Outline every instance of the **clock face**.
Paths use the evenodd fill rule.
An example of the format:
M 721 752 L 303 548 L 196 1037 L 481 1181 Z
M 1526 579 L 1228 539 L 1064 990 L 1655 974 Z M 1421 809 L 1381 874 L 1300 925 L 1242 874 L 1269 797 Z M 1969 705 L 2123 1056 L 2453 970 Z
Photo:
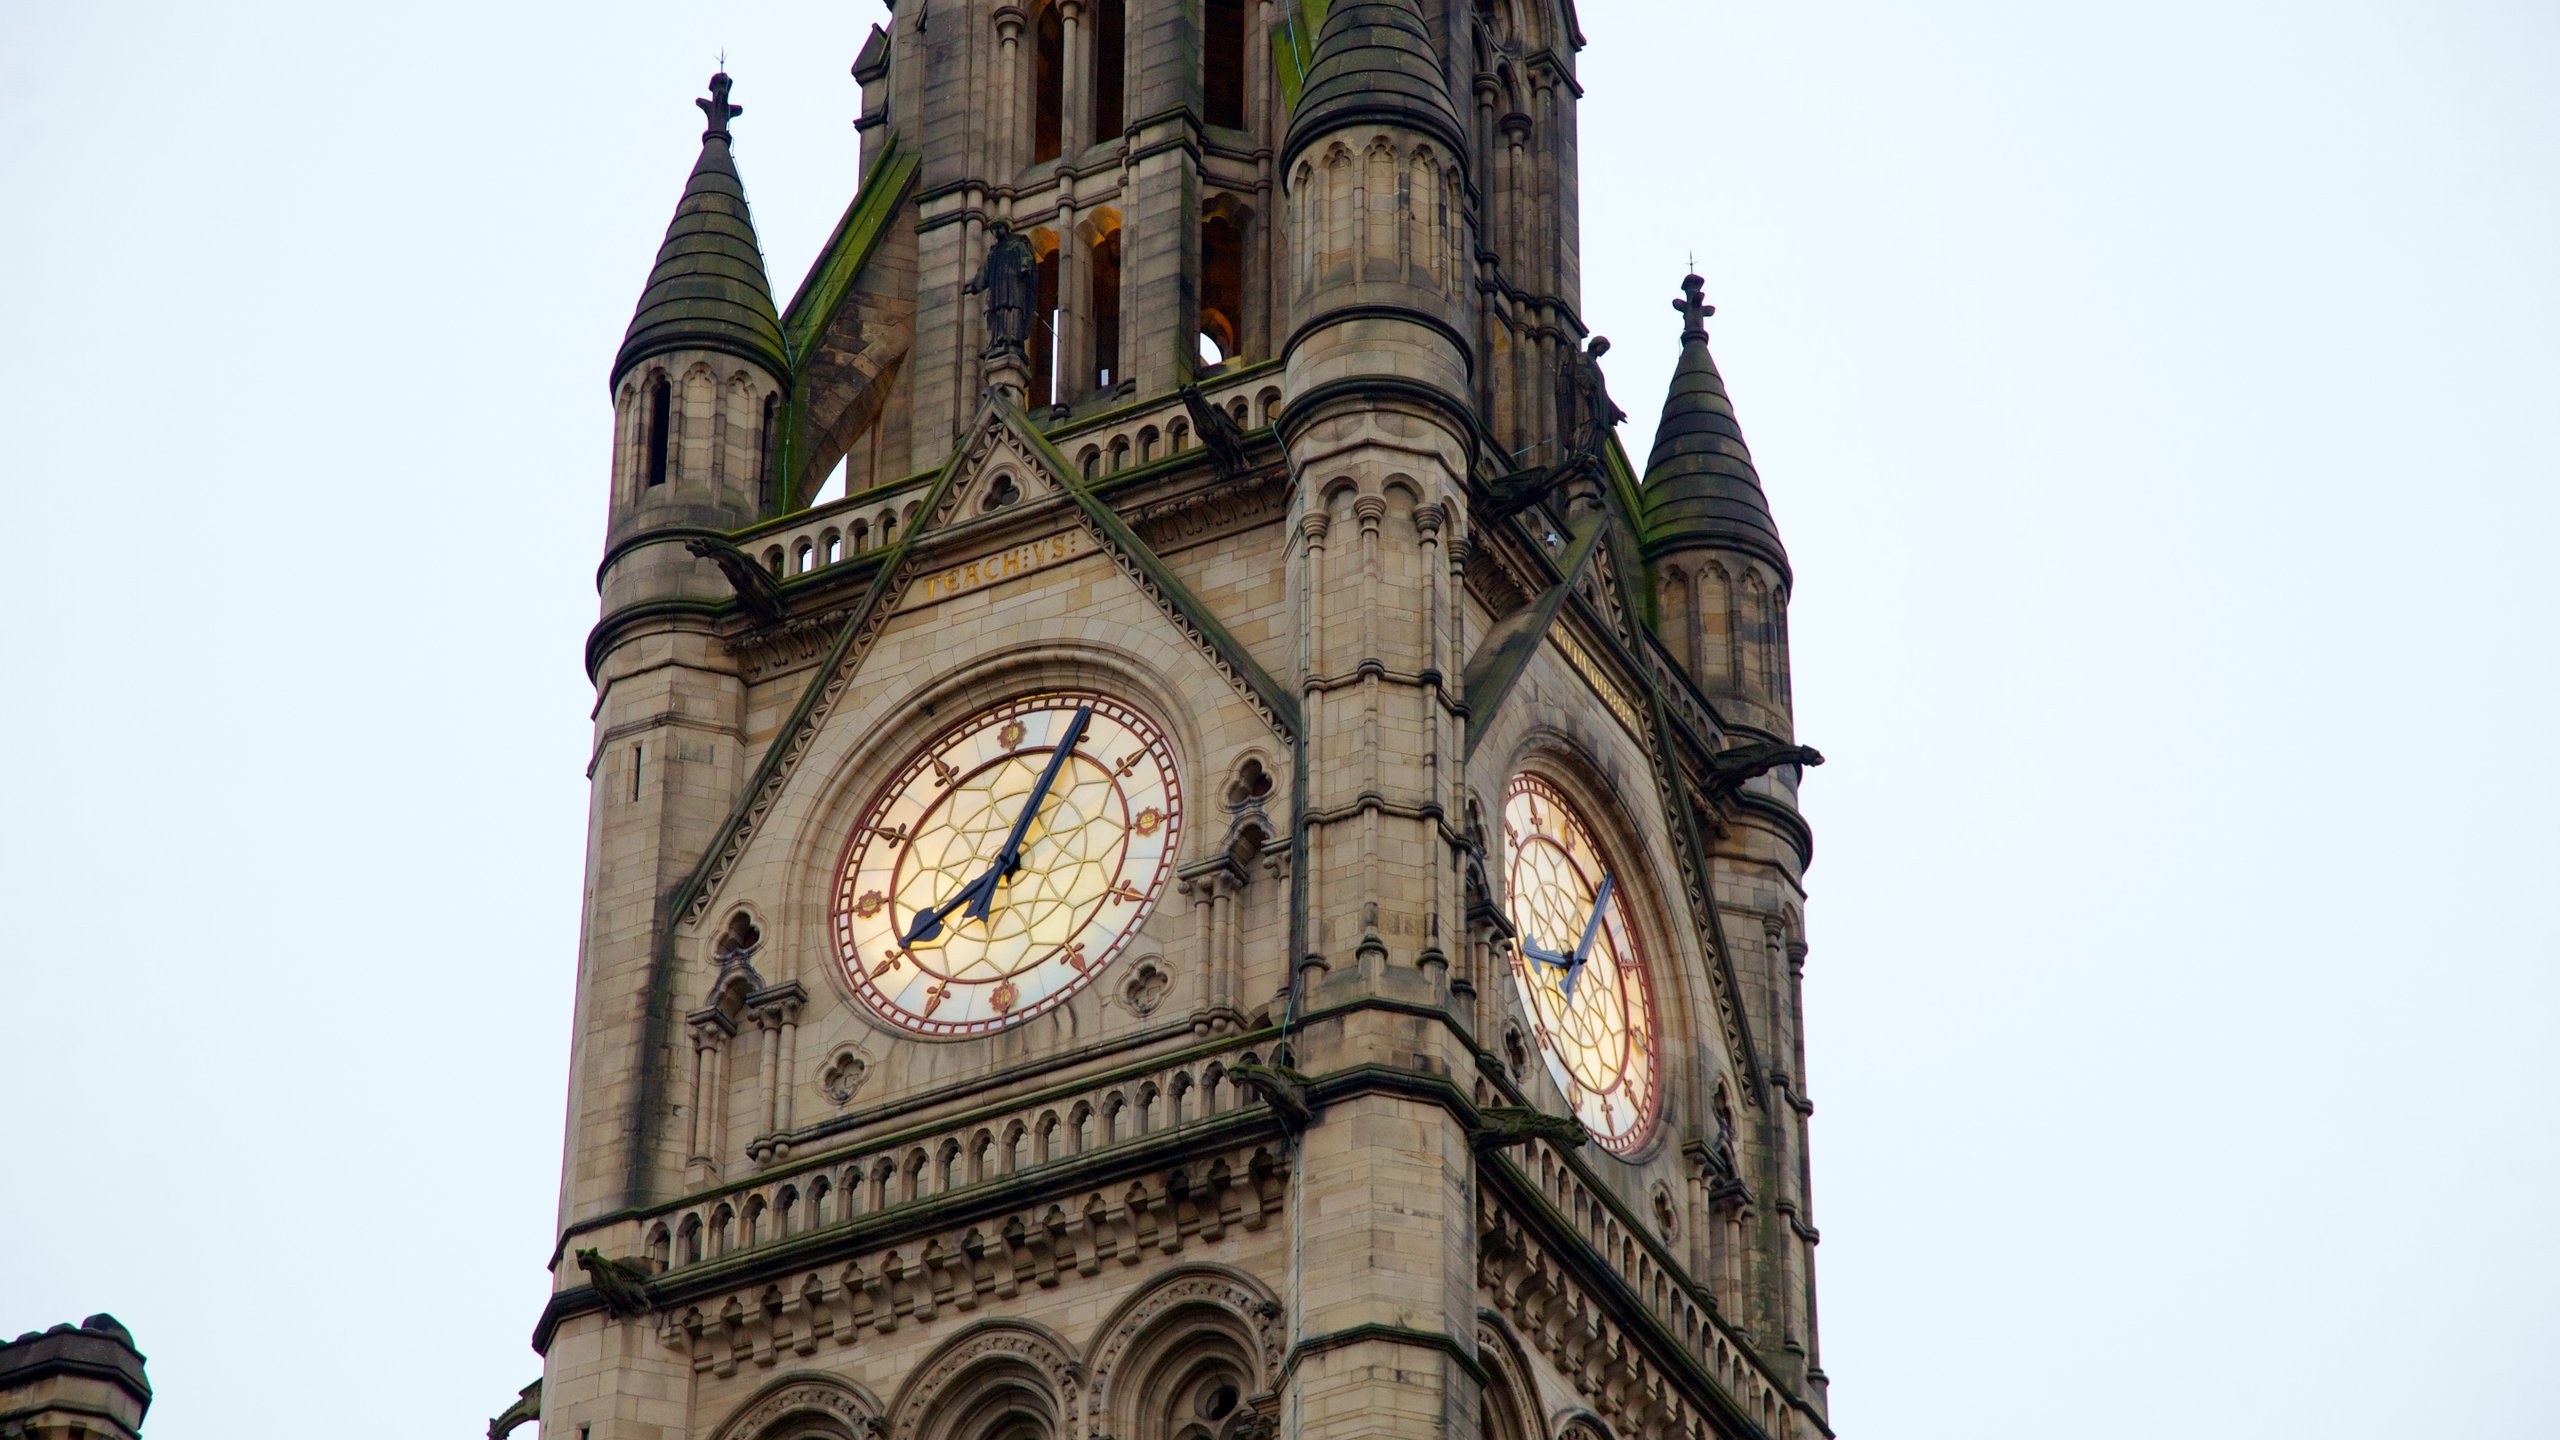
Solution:
M 1537 1040 L 1551 1075 L 1588 1131 L 1610 1150 L 1625 1154 L 1644 1142 L 1657 1112 L 1660 1068 L 1655 1008 L 1640 942 L 1628 916 L 1617 872 L 1580 816 L 1552 783 L 1525 773 L 1510 782 L 1503 815 L 1508 863 L 1506 888 L 1515 929 L 1514 975 L 1523 1002 L 1534 1018 Z
M 831 925 L 838 959 L 856 996 L 885 1021 L 923 1036 L 956 1037 L 989 1033 L 1055 1008 L 1105 967 L 1150 912 L 1170 877 L 1183 810 L 1171 748 L 1158 727 L 1127 704 L 1093 693 L 1057 692 L 1022 698 L 975 714 L 943 733 L 906 762 L 867 807 L 845 853 L 833 895 Z

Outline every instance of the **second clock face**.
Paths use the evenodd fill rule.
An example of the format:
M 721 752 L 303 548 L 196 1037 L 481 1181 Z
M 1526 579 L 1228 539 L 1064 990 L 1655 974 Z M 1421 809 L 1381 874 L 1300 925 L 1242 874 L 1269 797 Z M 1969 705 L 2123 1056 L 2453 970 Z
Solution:
M 864 812 L 838 872 L 831 918 L 837 956 L 857 997 L 884 1020 L 920 1035 L 952 1037 L 989 1033 L 1055 1008 L 1104 968 L 1150 912 L 1170 876 L 1183 807 L 1172 751 L 1159 728 L 1134 708 L 1102 695 L 1067 692 L 1032 696 L 983 710 L 945 732 L 904 764 Z
M 1521 774 L 1509 786 L 1503 816 L 1508 865 L 1506 889 L 1516 936 L 1514 966 L 1521 999 L 1534 1018 L 1539 1048 L 1557 1085 L 1592 1136 L 1613 1151 L 1627 1154 L 1645 1141 L 1655 1117 L 1661 1081 L 1655 1009 L 1640 943 L 1619 888 L 1619 877 L 1583 819 L 1554 785 L 1537 775 Z

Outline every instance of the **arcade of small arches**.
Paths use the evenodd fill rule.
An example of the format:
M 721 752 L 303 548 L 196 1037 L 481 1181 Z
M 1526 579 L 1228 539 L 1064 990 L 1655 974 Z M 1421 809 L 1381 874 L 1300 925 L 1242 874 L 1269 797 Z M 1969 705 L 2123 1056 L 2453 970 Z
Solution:
M 1123 1440 L 1265 1440 L 1275 1432 L 1283 1344 L 1282 1307 L 1265 1286 L 1225 1266 L 1188 1266 L 1160 1275 L 1122 1305 L 1081 1352 L 1047 1326 L 1020 1319 L 987 1319 L 958 1334 L 909 1371 L 899 1392 L 884 1403 L 868 1389 L 830 1375 L 811 1372 L 783 1378 L 741 1405 L 714 1433 L 715 1440 L 1062 1440 L 1092 1434 Z
M 664 364 L 653 364 L 621 386 L 616 398 L 615 492 L 627 503 L 637 503 L 653 486 L 706 485 L 715 492 L 744 487 L 761 507 L 769 502 L 769 462 L 776 442 L 781 393 L 740 366 L 721 380 L 707 361 L 696 360 L 675 374 Z
M 1761 698 L 1782 709 L 1790 705 L 1791 683 L 1784 582 L 1757 564 L 1739 563 L 1738 571 L 1715 559 L 1667 562 L 1660 568 L 1661 632 L 1665 644 L 1701 687 L 1712 693 L 1732 693 Z

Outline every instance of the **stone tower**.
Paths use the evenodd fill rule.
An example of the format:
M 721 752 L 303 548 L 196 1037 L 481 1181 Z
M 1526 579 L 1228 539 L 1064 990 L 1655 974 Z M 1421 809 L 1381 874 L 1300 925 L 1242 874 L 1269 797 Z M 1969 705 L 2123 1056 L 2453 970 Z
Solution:
M 734 161 L 729 78 L 713 77 L 702 148 L 610 376 L 616 430 L 599 624 L 589 859 L 553 1299 L 535 1329 L 545 1376 L 500 1426 L 538 1412 L 554 1440 L 1233 1440 L 1237 1437 L 1799 1437 L 1828 1435 L 1817 1353 L 1799 994 L 1804 827 L 1782 638 L 1791 573 L 1711 357 L 1696 278 L 1684 289 L 1682 357 L 1646 474 L 1628 465 L 1577 287 L 1575 20 L 1570 0 L 902 0 L 860 52 L 862 183 L 798 292 L 776 309 Z

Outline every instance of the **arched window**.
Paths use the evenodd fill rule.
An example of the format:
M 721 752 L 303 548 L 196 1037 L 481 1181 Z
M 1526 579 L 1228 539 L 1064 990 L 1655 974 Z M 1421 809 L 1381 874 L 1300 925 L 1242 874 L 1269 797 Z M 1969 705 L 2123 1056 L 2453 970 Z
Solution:
M 1064 66 L 1063 22 L 1056 4 L 1043 5 L 1036 23 L 1033 50 L 1034 78 L 1034 128 L 1032 158 L 1035 163 L 1058 158 L 1061 152 Z
M 653 486 L 664 484 L 668 477 L 671 413 L 671 385 L 663 373 L 652 376 L 648 388 L 648 412 L 646 438 L 646 485 Z
M 1037 290 L 1034 307 L 1035 320 L 1028 343 L 1033 370 L 1030 395 L 1035 406 L 1062 403 L 1064 398 L 1059 392 L 1059 249 L 1056 231 L 1034 230 L 1030 237 L 1038 257 Z
M 1102 0 L 1095 13 L 1092 42 L 1094 59 L 1094 126 L 1090 139 L 1101 142 L 1119 136 L 1125 128 L 1125 0 Z
M 1242 349 L 1244 292 L 1242 229 L 1230 213 L 1219 211 L 1206 215 L 1201 226 L 1200 358 L 1204 369 L 1237 357 Z
M 1245 0 L 1204 0 L 1203 91 L 1206 123 L 1239 130 L 1245 126 L 1246 60 Z
M 1093 338 L 1093 357 L 1073 385 L 1069 401 L 1109 389 L 1122 380 L 1119 341 L 1121 310 L 1121 225 L 1118 211 L 1105 205 L 1074 230 L 1085 242 L 1085 307 L 1089 308 L 1084 332 Z

